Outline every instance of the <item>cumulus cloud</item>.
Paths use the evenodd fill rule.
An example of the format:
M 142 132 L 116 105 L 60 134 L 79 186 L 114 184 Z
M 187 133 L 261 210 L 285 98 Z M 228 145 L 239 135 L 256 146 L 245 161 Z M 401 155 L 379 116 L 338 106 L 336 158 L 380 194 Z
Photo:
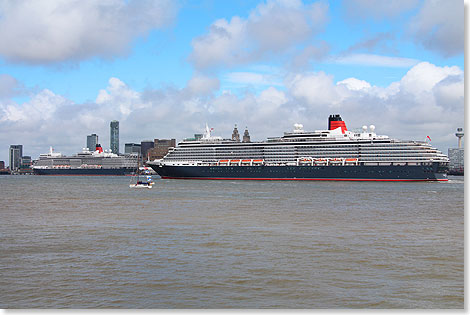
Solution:
M 207 76 L 203 74 L 197 74 L 190 79 L 187 85 L 187 88 L 192 95 L 205 95 L 203 96 L 209 95 L 213 92 L 219 89 L 220 85 L 220 82 L 218 78 L 214 77 Z
M 7 99 L 17 95 L 25 94 L 25 90 L 24 86 L 13 77 L 7 74 L 0 74 L 0 100 L 3 99 Z
M 100 136 L 100 141 L 106 149 L 109 145 L 109 122 L 114 119 L 120 120 L 121 144 L 156 138 L 175 138 L 179 140 L 202 131 L 206 122 L 215 129 L 214 134 L 229 138 L 234 125 L 248 127 L 253 140 L 263 140 L 270 136 L 281 135 L 283 131 L 291 130 L 293 123 L 302 123 L 307 130 L 326 129 L 328 114 L 340 113 L 350 129 L 359 128 L 363 125 L 375 124 L 379 133 L 402 139 L 424 140 L 428 134 L 433 140 L 433 144 L 446 152 L 447 147 L 455 145 L 454 133 L 456 128 L 464 125 L 464 84 L 463 71 L 457 67 L 439 67 L 424 61 L 414 66 L 399 80 L 386 87 L 375 86 L 364 80 L 352 77 L 335 83 L 334 76 L 324 72 L 294 73 L 286 76 L 283 89 L 274 86 L 268 87 L 258 93 L 248 92 L 240 96 L 227 91 L 220 94 L 209 93 L 197 83 L 212 79 L 208 77 L 196 77 L 189 81 L 186 87 L 180 88 L 169 87 L 138 92 L 117 78 L 111 78 L 105 88 L 97 92 L 95 102 L 77 104 L 49 90 L 40 91 L 25 103 L 19 104 L 10 99 L 0 101 L 0 146 L 7 147 L 12 142 L 25 144 L 25 152 L 35 157 L 44 152 L 51 144 L 64 153 L 74 153 L 84 146 L 87 134 L 96 133 Z
M 463 53 L 464 49 L 464 2 L 459 0 L 431 0 L 425 2 L 417 15 L 411 19 L 408 30 L 414 39 L 416 43 L 420 44 L 428 49 L 436 51 L 446 57 L 448 57 Z
M 354 19 L 372 18 L 375 19 L 394 18 L 401 14 L 414 8 L 418 4 L 419 0 L 396 0 L 392 1 L 386 0 L 349 0 L 343 2 L 346 14 L 349 18 Z
M 357 51 L 364 51 L 371 52 L 375 51 L 386 52 L 390 52 L 397 53 L 396 49 L 389 46 L 390 41 L 394 40 L 395 36 L 389 32 L 379 32 L 373 36 L 362 40 L 348 48 L 345 54 L 350 54 Z
M 126 54 L 129 49 L 129 45 L 136 37 L 143 36 L 151 30 L 165 26 L 173 20 L 177 11 L 173 2 L 168 0 L 144 1 L 130 0 L 132 1 L 116 0 L 99 1 L 91 0 L 71 1 L 65 0 L 43 1 L 23 0 L 19 1 L 0 1 L 0 55 L 9 61 L 13 62 L 33 64 L 45 64 L 58 63 L 66 61 L 78 61 L 94 57 L 110 58 L 114 56 Z
M 416 59 L 400 57 L 379 55 L 374 54 L 358 53 L 354 53 L 350 54 L 343 54 L 336 57 L 330 58 L 330 62 L 341 64 L 352 65 L 372 66 L 385 67 L 395 67 L 408 68 L 418 63 L 420 61 Z
M 463 71 L 457 67 L 439 67 L 427 62 L 423 62 L 412 67 L 402 79 L 385 88 L 374 86 L 367 82 L 356 78 L 351 78 L 335 83 L 332 77 L 322 72 L 299 75 L 292 77 L 288 83 L 290 96 L 299 103 L 305 104 L 304 116 L 309 117 L 326 117 L 329 113 L 338 112 L 353 126 L 359 127 L 364 124 L 376 124 L 378 132 L 399 138 L 423 140 L 427 135 L 431 135 L 435 145 L 445 148 L 452 145 L 454 140 L 453 133 L 456 127 L 463 125 L 464 101 L 464 85 Z
M 308 45 L 302 49 L 302 51 L 298 55 L 293 58 L 292 63 L 292 67 L 295 69 L 300 69 L 306 67 L 311 60 L 318 61 L 325 59 L 330 51 L 330 45 L 325 41 L 321 41 L 316 45 Z
M 327 15 L 328 5 L 323 2 L 317 2 L 305 5 L 298 1 L 276 1 L 272 0 L 257 6 L 246 20 L 235 15 L 230 21 L 223 19 L 216 20 L 210 27 L 208 33 L 198 37 L 192 41 L 193 50 L 189 58 L 197 69 L 205 69 L 222 65 L 233 66 L 255 61 L 270 54 L 285 51 L 292 46 L 310 38 L 322 29 L 328 19 Z

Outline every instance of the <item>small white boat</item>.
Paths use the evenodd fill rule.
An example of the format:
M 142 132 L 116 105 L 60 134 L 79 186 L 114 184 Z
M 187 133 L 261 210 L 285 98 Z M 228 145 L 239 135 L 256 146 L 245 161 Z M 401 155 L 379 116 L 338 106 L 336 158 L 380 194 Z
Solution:
M 146 168 L 140 169 L 138 166 L 135 174 L 131 176 L 131 178 L 129 186 L 131 188 L 144 188 L 151 189 L 154 183 L 151 175 L 149 170 Z
M 154 183 L 153 182 L 147 183 L 149 182 L 138 182 L 134 184 L 130 184 L 129 187 L 132 188 L 146 188 L 151 189 Z

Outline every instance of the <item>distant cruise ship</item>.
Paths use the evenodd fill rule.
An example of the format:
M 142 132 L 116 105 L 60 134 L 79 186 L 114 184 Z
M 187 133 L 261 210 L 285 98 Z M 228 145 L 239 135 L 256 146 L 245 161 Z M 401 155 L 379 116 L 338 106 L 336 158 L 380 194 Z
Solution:
M 101 145 L 97 144 L 95 152 L 85 149 L 81 152 L 71 156 L 65 156 L 60 153 L 53 152 L 52 146 L 48 154 L 40 154 L 39 160 L 33 165 L 33 172 L 38 175 L 128 175 L 136 171 L 137 167 L 137 163 L 138 155 L 121 156 L 110 152 L 104 152 Z
M 293 132 L 287 132 L 281 137 L 268 138 L 265 142 L 244 142 L 212 136 L 208 125 L 202 138 L 198 140 L 183 140 L 163 158 L 148 163 L 162 178 L 185 179 L 229 179 L 266 180 L 333 180 L 372 181 L 447 181 L 448 158 L 428 143 L 420 141 L 405 141 L 393 139 L 375 133 L 375 126 L 364 126 L 362 132 L 354 132 L 348 131 L 345 123 L 339 115 L 329 115 L 328 130 L 304 131 L 302 125 L 296 124 Z

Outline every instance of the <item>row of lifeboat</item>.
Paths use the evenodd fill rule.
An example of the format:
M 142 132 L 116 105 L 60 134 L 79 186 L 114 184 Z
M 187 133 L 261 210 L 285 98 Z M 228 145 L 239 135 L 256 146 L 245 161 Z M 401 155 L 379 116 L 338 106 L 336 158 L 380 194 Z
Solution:
M 70 169 L 71 167 L 71 165 L 53 165 L 52 168 L 55 169 Z
M 318 159 L 310 158 L 300 158 L 298 161 L 300 166 L 301 165 L 358 165 L 358 159 L 356 158 L 316 158 Z
M 216 164 L 219 166 L 256 166 L 265 164 L 263 159 L 235 159 L 227 160 L 229 159 L 225 160 L 221 160 Z
M 358 158 L 318 158 L 316 159 L 308 157 L 303 158 L 298 158 L 298 165 L 302 166 L 303 165 L 317 166 L 332 165 L 358 165 Z M 262 159 L 226 159 L 217 161 L 217 166 L 254 166 L 265 165 L 265 161 Z

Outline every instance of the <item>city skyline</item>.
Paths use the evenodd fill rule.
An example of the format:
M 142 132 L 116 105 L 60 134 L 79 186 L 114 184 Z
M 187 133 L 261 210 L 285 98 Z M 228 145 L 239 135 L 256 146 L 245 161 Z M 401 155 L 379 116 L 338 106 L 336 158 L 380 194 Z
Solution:
M 229 139 L 235 124 L 249 128 L 252 141 L 258 141 L 290 131 L 294 123 L 302 123 L 306 130 L 325 129 L 325 121 L 329 114 L 340 114 L 350 129 L 375 124 L 377 133 L 400 139 L 425 140 L 428 135 L 434 146 L 446 154 L 448 148 L 457 147 L 456 129 L 464 126 L 464 4 L 460 1 L 374 1 L 374 5 L 365 0 L 335 1 L 273 1 L 239 2 L 198 1 L 190 2 L 156 1 L 149 2 L 113 0 L 105 3 L 92 1 L 79 2 L 51 1 L 46 5 L 30 1 L 6 3 L 0 6 L 0 108 L 0 160 L 8 161 L 8 149 L 11 144 L 21 143 L 28 155 L 36 158 L 51 146 L 65 154 L 74 154 L 83 148 L 84 138 L 92 133 L 100 134 L 102 147 L 109 150 L 109 121 L 120 121 L 120 144 L 154 138 L 183 139 L 203 130 L 206 122 L 214 129 L 213 134 Z

